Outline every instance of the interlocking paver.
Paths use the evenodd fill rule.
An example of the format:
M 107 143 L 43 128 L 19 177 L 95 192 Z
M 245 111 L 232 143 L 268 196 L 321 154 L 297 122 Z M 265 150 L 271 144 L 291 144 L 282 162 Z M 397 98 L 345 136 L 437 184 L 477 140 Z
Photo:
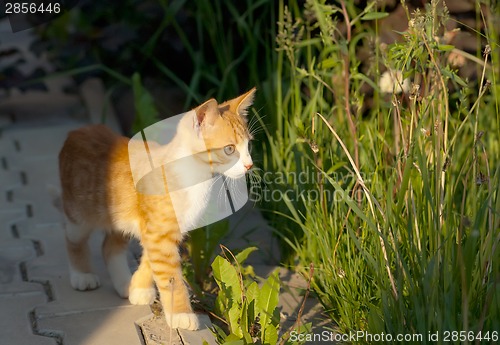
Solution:
M 252 245 L 258 247 L 258 255 L 250 255 L 246 262 L 248 264 L 268 264 L 275 265 L 280 262 L 280 250 L 278 241 L 273 235 L 273 229 L 270 227 L 261 214 L 255 207 L 252 202 L 248 202 L 244 207 L 229 217 L 229 232 L 222 241 L 223 244 L 227 244 L 230 248 L 235 249 L 239 248 L 242 249 Z
M 196 331 L 191 331 L 179 329 L 176 331 L 170 329 L 167 324 L 163 314 L 159 315 L 152 314 L 142 319 L 135 322 L 142 328 L 144 335 L 145 345 L 161 345 L 165 344 L 174 345 L 196 345 L 201 344 L 205 341 L 208 345 L 216 345 L 215 339 L 212 333 L 208 327 L 211 327 L 211 322 L 208 315 L 198 314 L 199 321 L 203 325 L 201 329 Z
M 20 171 L 13 171 L 2 169 L 0 167 L 0 211 L 15 208 L 20 206 L 18 205 L 13 205 L 13 190 L 20 187 L 22 185 Z
M 42 285 L 38 283 L 21 281 L 15 281 L 10 283 L 5 283 L 0 282 L 0 296 L 3 296 L 4 298 L 26 295 L 32 295 L 42 293 L 46 296 Z M 7 310 L 7 308 L 4 309 Z
M 90 311 L 97 309 L 130 306 L 128 300 L 120 298 L 114 290 L 103 260 L 100 251 L 100 244 L 102 241 L 102 233 L 95 233 L 92 237 L 90 243 L 92 255 L 92 264 L 94 272 L 100 276 L 101 285 L 98 289 L 90 291 L 77 291 L 72 288 L 69 283 L 68 270 L 64 241 L 64 236 L 60 227 L 57 231 L 61 234 L 47 242 L 48 248 L 44 250 L 45 254 L 26 264 L 29 279 L 40 281 L 47 280 L 50 282 L 54 298 L 53 302 L 41 306 L 36 309 L 37 314 L 41 317 L 63 314 L 79 311 L 79 312 Z M 138 317 L 142 317 L 150 312 L 149 306 L 135 306 Z M 42 240 L 42 246 L 46 245 Z
M 200 320 L 201 324 L 205 324 L 205 327 L 197 331 L 178 330 L 180 337 L 184 344 L 190 344 L 194 345 L 204 341 L 210 345 L 216 345 L 215 339 L 211 331 L 206 327 L 211 327 L 211 321 L 207 315 L 199 315 Z
M 2 194 L 8 190 L 13 188 L 18 187 L 22 184 L 20 175 L 18 171 L 14 171 L 2 169 L 0 167 L 0 182 L 1 180 L 0 189 L 0 193 L 3 193 Z
M 22 128 L 22 127 L 10 129 L 4 133 L 5 138 L 18 143 L 14 146 L 18 161 L 21 160 L 37 159 L 43 156 L 57 157 L 58 154 L 67 136 L 68 132 L 85 125 L 85 122 L 75 122 L 77 121 L 66 124 L 55 124 L 51 126 L 41 127 L 32 127 Z M 13 152 L 11 151 L 6 154 Z
M 59 92 L 49 92 L 33 90 L 21 93 L 13 94 L 7 99 L 3 99 L 0 105 L 0 113 L 7 114 L 16 120 L 6 128 L 25 128 L 30 126 L 47 127 L 56 126 L 62 123 L 80 120 L 85 117 L 85 111 L 80 101 L 78 96 L 66 94 Z
M 34 335 L 30 325 L 32 321 L 29 316 L 32 310 L 35 305 L 46 303 L 46 295 L 42 292 L 30 291 L 32 292 L 19 292 L 16 294 L 6 294 L 0 293 L 0 303 L 2 312 L 0 312 L 0 344 L 26 345 L 30 344 L 45 345 L 57 345 L 56 340 L 51 338 L 42 337 Z
M 36 218 L 37 223 L 45 223 L 60 222 L 62 218 L 59 210 L 54 207 L 52 197 L 48 190 L 48 186 L 59 186 L 58 180 L 57 161 L 56 157 L 48 157 L 37 160 L 25 160 L 16 164 L 23 172 L 26 185 L 16 188 L 11 191 L 11 198 L 17 203 L 24 204 L 27 209 L 28 216 Z
M 13 226 L 17 222 L 26 218 L 26 211 L 24 205 L 17 205 L 13 206 L 13 204 L 10 208 L 0 209 L 0 241 L 8 240 L 15 237 L 14 235 Z
M 16 150 L 14 143 L 11 139 L 6 137 L 6 133 L 5 129 L 2 129 L 2 132 L 0 138 L 0 158 L 4 157 L 3 156 L 3 155 L 11 153 Z M 5 169 L 4 162 L 0 162 L 0 169 L 3 168 Z
M 42 318 L 38 320 L 38 329 L 42 332 L 54 330 L 64 330 L 63 341 L 65 345 L 105 345 L 116 344 L 141 345 L 139 334 L 134 326 L 134 321 L 137 320 L 137 313 L 134 307 L 130 306 L 125 306 L 120 308 L 103 308 L 99 310 L 94 310 L 83 313 L 69 313 L 47 318 Z
M 8 240 L 5 240 L 0 243 L 0 253 L 3 258 L 12 262 L 20 262 L 28 260 L 34 258 L 36 254 L 31 241 L 24 239 L 12 239 Z

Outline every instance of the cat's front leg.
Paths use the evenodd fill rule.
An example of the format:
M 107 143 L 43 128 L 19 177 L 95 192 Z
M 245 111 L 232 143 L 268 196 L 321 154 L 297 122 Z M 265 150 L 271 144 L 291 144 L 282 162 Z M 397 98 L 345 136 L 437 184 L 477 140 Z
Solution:
M 181 274 L 176 278 L 172 278 L 166 288 L 159 288 L 160 296 L 167 324 L 172 328 L 178 328 L 192 330 L 196 330 L 200 328 L 200 322 L 199 318 L 192 310 L 191 304 L 190 304 L 188 291 Z M 182 301 L 184 303 L 179 303 L 178 301 Z
M 198 316 L 193 312 L 189 296 L 188 290 L 183 278 L 181 266 L 181 259 L 178 250 L 178 241 L 174 239 L 168 233 L 154 236 L 149 236 L 148 240 L 142 242 L 149 262 L 150 267 L 160 295 L 160 299 L 166 319 L 168 325 L 172 328 L 179 328 L 191 330 L 195 330 L 200 328 L 200 322 Z

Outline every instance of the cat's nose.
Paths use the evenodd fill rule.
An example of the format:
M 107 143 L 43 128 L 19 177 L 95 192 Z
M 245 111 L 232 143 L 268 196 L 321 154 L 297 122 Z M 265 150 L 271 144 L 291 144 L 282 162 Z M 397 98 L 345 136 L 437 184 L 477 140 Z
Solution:
M 253 163 L 248 164 L 243 166 L 245 167 L 247 171 L 251 169 L 253 165 Z

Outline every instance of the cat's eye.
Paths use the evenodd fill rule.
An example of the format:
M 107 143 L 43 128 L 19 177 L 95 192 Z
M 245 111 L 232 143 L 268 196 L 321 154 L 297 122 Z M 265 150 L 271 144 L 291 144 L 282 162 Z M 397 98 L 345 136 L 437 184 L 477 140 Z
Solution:
M 235 145 L 228 145 L 224 147 L 224 151 L 226 155 L 230 155 L 234 153 L 235 151 Z

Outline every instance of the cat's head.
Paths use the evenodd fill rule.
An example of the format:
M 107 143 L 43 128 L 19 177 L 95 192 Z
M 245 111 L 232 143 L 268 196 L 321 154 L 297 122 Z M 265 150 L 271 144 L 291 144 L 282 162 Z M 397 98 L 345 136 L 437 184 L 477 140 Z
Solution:
M 192 126 L 198 139 L 202 139 L 206 148 L 206 155 L 202 156 L 206 163 L 210 165 L 212 171 L 222 174 L 231 178 L 238 178 L 244 176 L 247 171 L 253 166 L 253 162 L 250 153 L 249 147 L 252 136 L 248 128 L 247 114 L 248 108 L 252 105 L 256 89 L 253 89 L 238 97 L 220 104 L 215 99 L 211 99 L 202 104 L 195 109 L 192 121 Z

